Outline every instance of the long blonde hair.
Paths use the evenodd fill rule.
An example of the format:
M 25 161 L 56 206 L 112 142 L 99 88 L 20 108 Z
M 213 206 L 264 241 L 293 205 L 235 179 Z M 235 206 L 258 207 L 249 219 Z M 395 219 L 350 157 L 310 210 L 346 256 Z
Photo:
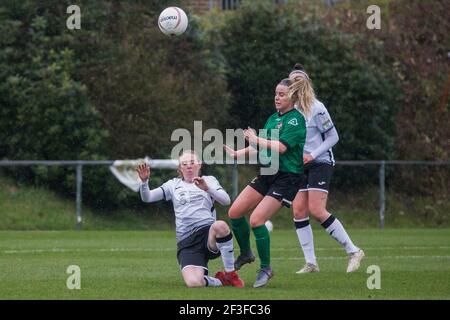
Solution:
M 293 83 L 289 87 L 289 91 L 288 95 L 289 97 L 305 116 L 309 116 L 312 108 L 313 103 L 315 99 L 315 93 L 311 82 L 306 76 L 300 75 L 295 77 Z

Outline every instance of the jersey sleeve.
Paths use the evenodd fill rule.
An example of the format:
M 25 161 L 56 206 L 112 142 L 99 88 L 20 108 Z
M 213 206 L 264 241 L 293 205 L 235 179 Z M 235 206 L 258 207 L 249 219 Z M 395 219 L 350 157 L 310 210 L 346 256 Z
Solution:
M 216 178 L 212 176 L 206 176 L 205 179 L 206 183 L 207 183 L 209 188 L 208 192 L 211 197 L 222 205 L 229 205 L 231 201 L 230 198 L 228 194 L 220 184 Z
M 218 180 L 213 176 L 205 176 L 205 179 L 207 184 L 209 188 L 216 190 L 224 190 L 224 189 L 220 184 Z
M 144 182 L 141 182 L 140 187 L 140 193 L 142 201 L 149 203 L 159 201 L 164 199 L 163 192 L 162 188 L 160 187 L 157 188 L 152 190 L 149 189 L 148 181 Z
M 169 201 L 172 199 L 172 195 L 173 191 L 174 180 L 173 179 L 166 182 L 162 185 L 160 187 L 162 190 L 164 194 L 164 200 Z
M 319 112 L 314 115 L 314 121 L 320 133 L 324 133 L 329 131 L 330 130 L 334 127 L 331 117 L 325 107 L 322 107 Z
M 289 119 L 283 124 L 282 129 L 280 133 L 279 141 L 285 145 L 288 149 L 300 144 L 304 144 L 306 137 L 306 126 L 304 117 L 300 115 L 297 117 L 293 117 Z
M 311 152 L 311 156 L 315 159 L 319 156 L 326 152 L 326 151 L 330 149 L 339 141 L 339 137 L 336 129 L 333 127 L 328 131 L 323 134 L 324 138 L 323 142 L 316 149 Z

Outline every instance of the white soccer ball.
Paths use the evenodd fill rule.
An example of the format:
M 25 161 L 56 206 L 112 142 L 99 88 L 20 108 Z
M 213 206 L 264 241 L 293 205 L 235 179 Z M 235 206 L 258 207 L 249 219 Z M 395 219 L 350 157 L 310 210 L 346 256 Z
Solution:
M 269 220 L 268 219 L 265 223 L 266 226 L 269 232 L 271 232 L 273 229 L 273 223 Z
M 165 34 L 171 36 L 177 36 L 182 34 L 186 31 L 188 24 L 188 19 L 186 13 L 181 9 L 177 7 L 168 7 L 162 11 L 159 17 L 158 21 L 158 25 L 161 31 Z

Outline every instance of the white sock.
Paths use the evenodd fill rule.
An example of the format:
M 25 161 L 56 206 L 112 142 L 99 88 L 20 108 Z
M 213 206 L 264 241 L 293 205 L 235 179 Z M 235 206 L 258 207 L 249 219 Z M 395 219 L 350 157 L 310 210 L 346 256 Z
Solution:
M 345 250 L 348 254 L 356 252 L 360 249 L 354 245 L 344 228 L 340 221 L 332 215 L 321 225 L 326 229 L 327 233 L 343 246 Z
M 309 217 L 304 219 L 294 219 L 294 223 L 296 228 L 296 231 L 306 262 L 312 264 L 317 265 L 316 257 L 315 255 L 314 248 L 313 235 L 311 226 L 309 223 Z
M 234 265 L 234 254 L 233 241 L 232 234 L 230 231 L 230 234 L 222 238 L 217 238 L 216 241 L 217 248 L 219 249 L 221 253 L 221 257 L 224 265 L 224 268 L 226 272 L 230 272 L 235 270 Z
M 206 286 L 216 287 L 221 286 L 222 286 L 222 282 L 218 279 L 213 277 L 208 276 L 204 276 L 204 278 L 206 282 Z

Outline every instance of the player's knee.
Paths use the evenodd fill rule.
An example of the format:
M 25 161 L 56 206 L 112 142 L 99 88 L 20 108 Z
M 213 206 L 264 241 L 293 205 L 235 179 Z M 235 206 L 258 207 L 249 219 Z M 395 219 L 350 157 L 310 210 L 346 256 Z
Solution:
M 197 277 L 192 276 L 184 278 L 186 286 L 190 288 L 198 287 L 202 287 L 205 285 L 203 277 Z
M 261 217 L 252 215 L 251 217 L 250 215 L 249 223 L 251 228 L 254 228 L 264 224 L 265 222 L 265 220 Z
M 232 219 L 240 218 L 242 215 L 242 214 L 238 208 L 234 206 L 232 206 L 228 211 L 228 217 Z
M 331 214 L 325 210 L 320 214 L 314 216 L 314 218 L 321 224 L 327 220 L 330 216 Z
M 219 220 L 215 222 L 214 222 L 212 226 L 213 227 L 216 234 L 216 235 L 220 237 L 229 234 L 230 230 L 230 229 L 228 225 L 225 221 Z
M 293 206 L 293 214 L 295 219 L 303 219 L 307 217 L 308 217 L 308 207 L 303 205 L 296 205 L 298 206 Z

